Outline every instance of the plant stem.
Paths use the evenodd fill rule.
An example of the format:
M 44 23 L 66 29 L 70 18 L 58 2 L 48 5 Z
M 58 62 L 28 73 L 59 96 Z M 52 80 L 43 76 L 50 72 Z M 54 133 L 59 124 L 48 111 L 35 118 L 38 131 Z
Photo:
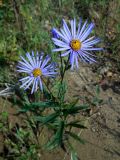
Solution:
M 61 54 L 60 55 L 61 67 L 61 68 L 60 72 L 61 71 L 60 75 L 61 73 L 61 84 L 62 84 L 65 74 L 65 73 L 67 69 L 70 57 L 70 54 L 65 65 L 65 66 L 63 70 L 63 62 Z
M 56 102 L 59 102 L 57 98 L 53 95 L 50 89 L 42 77 L 42 80 L 46 87 L 53 100 Z

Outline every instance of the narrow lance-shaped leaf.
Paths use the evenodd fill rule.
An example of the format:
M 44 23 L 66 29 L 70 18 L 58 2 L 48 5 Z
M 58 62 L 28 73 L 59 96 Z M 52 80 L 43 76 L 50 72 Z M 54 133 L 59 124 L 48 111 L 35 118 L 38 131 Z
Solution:
M 33 118 L 37 121 L 43 122 L 41 123 L 45 124 L 51 122 L 54 120 L 58 117 L 60 113 L 58 112 L 54 112 L 56 113 L 53 113 L 47 116 L 41 117 L 43 116 L 37 116 Z
M 66 133 L 73 138 L 83 144 L 85 144 L 85 141 L 79 137 L 79 136 L 72 132 L 68 131 Z
M 64 109 L 62 110 L 64 115 L 66 116 L 70 114 L 73 115 L 71 114 L 75 114 L 82 110 L 85 110 L 89 108 L 89 105 L 82 105 L 80 106 L 75 106 L 71 108 Z
M 60 121 L 59 124 L 59 125 L 58 129 L 56 133 L 48 143 L 46 144 L 46 148 L 50 150 L 56 147 L 57 146 L 61 146 L 62 144 L 63 135 L 64 131 L 64 121 Z
M 63 136 L 64 128 L 64 121 L 60 121 L 59 126 L 59 128 L 57 134 L 57 141 L 58 145 L 60 145 L 61 147 L 62 143 Z
M 73 150 L 72 149 L 71 156 L 71 160 L 78 160 L 78 158 L 77 153 Z
M 68 123 L 67 126 L 70 126 L 82 129 L 87 129 L 87 127 L 81 124 L 74 122 L 70 122 L 72 123 Z
M 64 102 L 64 99 L 66 91 L 66 84 L 64 83 L 60 84 L 59 83 L 59 87 L 58 92 L 59 90 L 58 95 L 58 99 L 60 99 L 60 102 Z
M 30 110 L 34 110 L 38 108 L 42 108 L 40 109 L 47 108 L 59 108 L 59 104 L 55 102 L 50 102 L 52 101 L 48 102 L 35 102 L 27 104 L 25 103 L 23 107 L 20 111 L 21 112 L 26 112 Z
M 67 143 L 68 141 L 68 146 L 71 153 L 71 159 L 69 160 L 80 160 L 79 157 L 78 157 L 76 152 L 74 148 L 70 142 L 68 140 Z
M 96 95 L 99 96 L 100 92 L 100 86 L 98 84 L 96 87 Z

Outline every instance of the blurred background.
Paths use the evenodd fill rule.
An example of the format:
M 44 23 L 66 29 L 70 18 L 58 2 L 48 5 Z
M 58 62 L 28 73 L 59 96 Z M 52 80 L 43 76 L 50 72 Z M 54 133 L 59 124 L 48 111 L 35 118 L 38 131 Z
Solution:
M 115 62 L 115 67 L 120 70 L 120 59 L 118 58 L 120 55 L 119 48 L 120 50 L 120 37 L 119 39 L 120 31 L 120 24 L 119 20 L 120 12 L 120 0 L 0 0 L 0 66 L 1 64 L 0 71 L 0 83 L 7 81 L 7 82 L 11 81 L 14 76 L 10 72 L 10 65 L 8 66 L 7 64 L 12 64 L 17 61 L 20 54 L 24 54 L 27 51 L 35 50 L 42 51 L 42 50 L 47 53 L 51 53 L 52 46 L 51 35 L 50 31 L 52 27 L 60 27 L 62 19 L 68 20 L 76 17 L 79 21 L 79 17 L 83 17 L 83 20 L 87 20 L 95 22 L 96 27 L 95 28 L 95 34 L 99 36 L 103 41 L 103 46 L 105 50 L 104 57 L 104 61 L 107 57 Z M 98 55 L 101 59 L 103 55 Z

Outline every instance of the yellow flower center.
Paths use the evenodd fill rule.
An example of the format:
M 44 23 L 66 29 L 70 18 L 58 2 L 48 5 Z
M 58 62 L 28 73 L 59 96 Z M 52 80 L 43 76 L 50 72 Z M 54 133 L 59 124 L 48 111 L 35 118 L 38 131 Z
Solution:
M 80 40 L 76 39 L 73 39 L 70 44 L 71 48 L 75 51 L 77 51 L 81 48 L 81 44 Z
M 34 72 L 32 72 L 34 77 L 37 77 L 42 75 L 42 72 L 40 68 L 37 68 L 32 71 Z

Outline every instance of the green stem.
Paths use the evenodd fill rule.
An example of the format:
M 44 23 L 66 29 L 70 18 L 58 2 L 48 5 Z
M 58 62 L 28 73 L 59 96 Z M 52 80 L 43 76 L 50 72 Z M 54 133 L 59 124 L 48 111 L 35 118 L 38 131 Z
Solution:
M 53 95 L 50 89 L 42 77 L 42 80 L 48 91 L 52 98 L 55 102 L 59 102 L 57 98 Z
M 69 63 L 70 56 L 69 56 L 65 65 L 64 70 L 63 67 L 63 61 L 60 53 L 61 66 L 61 74 L 60 72 L 61 76 L 61 84 L 62 84 L 65 74 L 66 71 Z

